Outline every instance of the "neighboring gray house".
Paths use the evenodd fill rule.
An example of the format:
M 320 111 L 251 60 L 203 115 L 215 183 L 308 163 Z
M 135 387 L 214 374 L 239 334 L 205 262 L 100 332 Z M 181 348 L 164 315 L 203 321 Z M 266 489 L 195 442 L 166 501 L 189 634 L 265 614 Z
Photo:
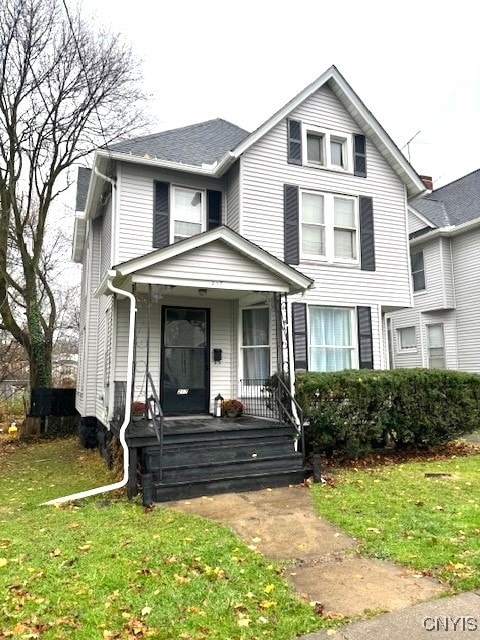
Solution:
M 431 367 L 453 369 L 480 373 L 480 199 L 480 169 L 412 201 L 409 212 L 409 221 L 412 281 L 414 293 L 414 308 L 393 313 L 388 319 L 391 364 L 395 367 Z
M 252 133 L 219 119 L 122 142 L 96 151 L 93 170 L 80 172 L 73 258 L 83 265 L 77 408 L 85 424 L 94 424 L 102 430 L 118 430 L 126 407 L 129 420 L 129 400 L 143 401 L 154 383 L 165 416 L 206 416 L 217 412 L 217 396 L 241 399 L 247 414 L 275 418 L 277 396 L 272 404 L 265 381 L 273 372 L 288 374 L 292 383 L 295 371 L 387 367 L 385 314 L 412 305 L 408 243 L 407 202 L 425 191 L 422 181 L 369 110 L 334 66 L 330 68 Z M 141 447 L 138 440 L 130 440 L 148 472 L 149 447 Z M 194 453 L 182 477 L 200 477 Z M 155 467 L 156 496 L 162 473 Z M 162 421 L 165 437 L 174 428 Z M 279 476 L 279 464 L 272 457 L 270 463 Z M 293 408 L 290 412 L 299 429 L 298 416 Z M 225 487 L 219 470 L 217 488 Z M 261 458 L 256 449 L 249 457 Z M 147 426 L 153 434 L 150 414 Z

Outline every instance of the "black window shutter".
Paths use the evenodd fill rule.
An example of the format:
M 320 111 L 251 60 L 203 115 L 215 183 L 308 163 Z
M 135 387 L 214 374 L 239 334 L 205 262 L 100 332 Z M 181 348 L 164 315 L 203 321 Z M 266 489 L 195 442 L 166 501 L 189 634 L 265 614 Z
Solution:
M 154 183 L 154 201 L 153 224 L 153 248 L 162 248 L 168 246 L 169 242 L 169 216 L 170 210 L 169 183 L 156 181 Z
M 293 346 L 294 358 L 294 367 L 295 371 L 302 370 L 308 370 L 308 358 L 307 335 L 307 305 L 303 303 L 295 303 L 292 303 Z
M 357 309 L 358 344 L 359 358 L 359 369 L 373 369 L 374 365 L 373 360 L 373 343 L 372 332 L 371 311 L 370 307 L 359 306 Z
M 375 249 L 374 232 L 373 209 L 373 201 L 371 197 L 359 197 L 359 204 L 360 230 L 361 260 L 361 270 L 375 271 Z
M 302 152 L 301 129 L 301 122 L 295 120 L 287 119 L 288 154 L 288 163 L 302 165 Z
M 299 191 L 298 186 L 285 184 L 284 187 L 284 256 L 285 262 L 291 265 L 299 265 Z
M 366 137 L 362 134 L 354 134 L 354 175 L 367 178 L 366 150 Z
M 213 190 L 207 190 L 207 229 L 210 230 L 215 228 L 221 225 L 222 213 L 222 192 Z

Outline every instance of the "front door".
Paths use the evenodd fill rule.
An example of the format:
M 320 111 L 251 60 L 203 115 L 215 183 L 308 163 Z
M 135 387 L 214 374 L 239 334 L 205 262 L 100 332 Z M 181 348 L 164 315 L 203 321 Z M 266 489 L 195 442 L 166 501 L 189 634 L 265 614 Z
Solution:
M 165 414 L 171 415 L 207 413 L 209 406 L 209 309 L 170 307 L 163 307 L 162 336 L 161 402 Z

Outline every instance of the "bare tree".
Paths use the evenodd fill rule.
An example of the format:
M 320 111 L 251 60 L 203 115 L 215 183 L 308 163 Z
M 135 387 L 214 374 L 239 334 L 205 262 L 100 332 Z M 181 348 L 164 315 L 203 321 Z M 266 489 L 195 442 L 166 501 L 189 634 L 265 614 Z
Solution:
M 3 0 L 0 24 L 0 301 L 1 329 L 8 331 L 25 349 L 29 358 L 31 386 L 50 386 L 52 346 L 58 308 L 48 274 L 53 252 L 45 244 L 47 221 L 53 205 L 68 185 L 69 169 L 97 146 L 132 134 L 143 123 L 139 109 L 141 97 L 139 68 L 129 49 L 118 36 L 92 27 L 77 10 L 69 12 L 62 0 Z

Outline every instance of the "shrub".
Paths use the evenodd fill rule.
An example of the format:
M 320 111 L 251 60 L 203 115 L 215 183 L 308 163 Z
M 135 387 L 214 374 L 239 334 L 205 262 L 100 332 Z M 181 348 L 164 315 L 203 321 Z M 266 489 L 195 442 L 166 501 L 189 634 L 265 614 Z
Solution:
M 312 451 L 356 457 L 390 441 L 397 446 L 441 444 L 480 428 L 480 375 L 430 369 L 398 369 L 393 371 L 357 370 L 329 373 L 307 373 L 298 376 L 296 384 L 297 398 L 303 408 L 305 417 L 309 424 L 306 428 L 307 447 Z

